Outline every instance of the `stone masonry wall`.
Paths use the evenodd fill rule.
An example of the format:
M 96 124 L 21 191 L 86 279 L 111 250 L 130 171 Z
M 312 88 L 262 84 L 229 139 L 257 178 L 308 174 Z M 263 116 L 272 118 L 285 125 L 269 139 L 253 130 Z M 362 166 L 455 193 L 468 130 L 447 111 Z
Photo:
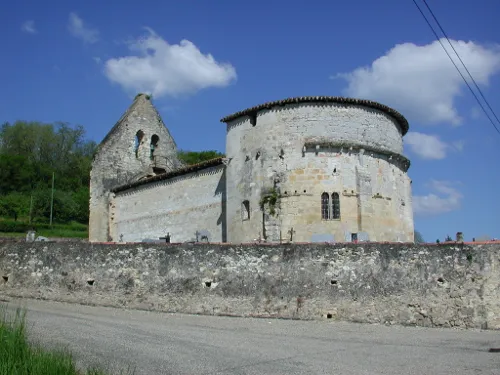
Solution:
M 224 165 L 208 168 L 200 171 L 150 183 L 118 192 L 111 200 L 111 240 L 117 242 L 121 241 L 128 242 L 159 241 L 159 237 L 163 237 L 170 232 L 172 242 L 177 242 L 195 241 L 198 231 L 200 241 L 221 242 L 225 240 L 225 214 L 223 210 L 225 195 L 225 182 Z
M 0 243 L 0 299 L 10 296 L 38 298 L 78 303 L 197 314 L 278 317 L 300 319 L 328 319 L 410 325 L 500 329 L 500 244 L 468 245 L 464 244 L 427 245 L 366 243 L 362 245 L 348 244 L 238 245 L 218 244 L 177 245 L 62 243 L 5 243 Z
M 139 95 L 134 101 L 130 107 L 101 143 L 92 164 L 90 176 L 90 201 L 89 240 L 94 241 L 110 241 L 109 212 L 109 190 L 117 186 L 134 181 L 141 177 L 153 174 L 153 166 L 155 161 L 150 158 L 150 146 L 153 135 L 159 137 L 158 143 L 153 156 L 157 156 L 160 164 L 168 158 L 168 165 L 163 165 L 164 169 L 171 170 L 176 168 L 180 165 L 176 155 L 177 147 L 174 140 L 149 99 L 144 95 Z M 143 135 L 136 153 L 136 135 L 139 130 Z
M 268 240 L 273 241 L 286 240 L 290 238 L 289 230 L 294 232 L 294 240 L 299 242 L 322 241 L 350 241 L 351 233 L 359 233 L 358 239 L 377 241 L 413 241 L 413 217 L 410 179 L 407 174 L 408 160 L 401 155 L 403 149 L 402 132 L 396 121 L 390 116 L 374 109 L 355 105 L 325 104 L 291 104 L 281 107 L 259 111 L 254 122 L 249 115 L 228 122 L 226 152 L 229 163 L 227 170 L 228 199 L 227 204 L 228 241 L 234 243 L 247 242 L 266 235 Z M 323 192 L 340 193 L 341 220 L 322 221 L 321 213 L 321 196 Z M 277 215 L 262 215 L 260 204 L 263 195 L 275 188 L 282 197 Z M 243 201 L 249 201 L 250 217 L 245 216 Z

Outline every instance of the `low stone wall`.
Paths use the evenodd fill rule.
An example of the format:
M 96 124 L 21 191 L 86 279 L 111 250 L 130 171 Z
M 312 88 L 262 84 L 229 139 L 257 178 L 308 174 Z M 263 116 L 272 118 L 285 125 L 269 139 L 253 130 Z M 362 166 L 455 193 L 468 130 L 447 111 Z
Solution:
M 86 304 L 203 314 L 293 318 L 298 319 L 330 319 L 410 325 L 500 329 L 500 244 L 469 245 L 465 244 L 429 245 L 420 246 L 405 244 L 297 244 L 277 245 L 185 244 L 179 245 L 60 243 L 22 243 L 0 242 L 0 296 L 27 297 Z

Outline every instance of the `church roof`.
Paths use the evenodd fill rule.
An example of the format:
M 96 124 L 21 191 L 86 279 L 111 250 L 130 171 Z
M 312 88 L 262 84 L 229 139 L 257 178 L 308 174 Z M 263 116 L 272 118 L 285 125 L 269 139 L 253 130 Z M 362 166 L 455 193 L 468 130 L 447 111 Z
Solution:
M 322 96 L 305 96 L 303 97 L 297 97 L 274 101 L 267 102 L 232 114 L 225 117 L 220 120 L 222 122 L 227 122 L 243 116 L 255 114 L 259 111 L 265 109 L 270 109 L 277 106 L 283 106 L 288 104 L 305 103 L 333 103 L 351 105 L 359 105 L 368 107 L 379 110 L 395 118 L 402 130 L 403 136 L 409 131 L 409 126 L 408 122 L 404 116 L 396 110 L 377 102 L 368 100 L 342 97 Z
M 112 193 L 120 192 L 125 190 L 153 182 L 170 179 L 176 177 L 199 171 L 208 168 L 224 164 L 224 157 L 219 157 L 205 161 L 192 165 L 177 169 L 173 171 L 164 173 L 151 177 L 141 180 L 119 186 L 112 189 L 111 190 Z

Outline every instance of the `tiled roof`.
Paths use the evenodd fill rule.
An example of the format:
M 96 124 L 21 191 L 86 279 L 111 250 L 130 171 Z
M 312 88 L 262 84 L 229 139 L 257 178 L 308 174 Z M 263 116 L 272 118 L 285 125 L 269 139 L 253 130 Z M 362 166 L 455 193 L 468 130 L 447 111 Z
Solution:
M 397 111 L 389 107 L 374 101 L 342 97 L 320 96 L 306 96 L 304 97 L 298 97 L 268 102 L 234 113 L 225 117 L 220 120 L 222 122 L 227 122 L 243 116 L 254 114 L 263 109 L 270 109 L 277 106 L 283 106 L 288 104 L 305 103 L 334 103 L 352 105 L 359 105 L 368 107 L 379 110 L 395 118 L 402 130 L 403 135 L 407 133 L 409 129 L 409 124 L 405 117 Z
M 161 174 L 148 178 L 116 187 L 110 190 L 115 193 L 126 190 L 135 187 L 153 182 L 170 179 L 175 177 L 180 176 L 205 169 L 210 167 L 217 166 L 223 164 L 223 158 L 219 157 L 202 162 L 197 164 L 191 165 L 169 172 Z

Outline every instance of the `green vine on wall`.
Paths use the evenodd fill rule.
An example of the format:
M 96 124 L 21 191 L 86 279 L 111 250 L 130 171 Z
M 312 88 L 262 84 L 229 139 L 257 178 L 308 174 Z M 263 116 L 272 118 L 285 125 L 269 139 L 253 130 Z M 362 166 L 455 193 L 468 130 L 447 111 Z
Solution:
M 265 206 L 268 205 L 269 207 L 269 211 L 270 215 L 275 216 L 276 214 L 276 207 L 279 201 L 280 196 L 278 191 L 274 188 L 272 189 L 263 193 L 259 203 L 261 210 L 263 211 L 265 210 Z

